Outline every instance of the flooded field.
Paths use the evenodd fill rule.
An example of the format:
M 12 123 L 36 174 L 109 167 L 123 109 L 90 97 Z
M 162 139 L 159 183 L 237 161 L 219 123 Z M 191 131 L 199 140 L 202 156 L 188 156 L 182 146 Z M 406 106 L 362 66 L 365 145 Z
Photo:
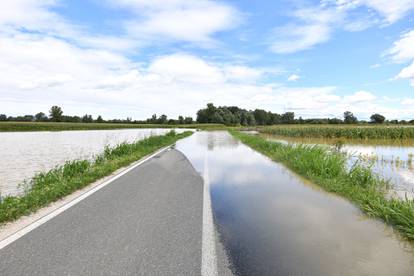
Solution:
M 414 245 L 404 240 L 389 227 L 378 221 L 368 218 L 349 202 L 337 196 L 327 193 L 291 172 L 281 165 L 272 161 L 242 144 L 226 132 L 202 132 L 178 142 L 176 147 L 186 155 L 197 171 L 202 172 L 206 161 L 208 167 L 211 189 L 212 209 L 220 240 L 224 246 L 234 273 L 238 275 L 414 275 Z
M 58 165 L 65 163 L 65 161 L 77 159 L 91 159 L 95 155 L 101 153 L 106 145 L 111 146 L 124 142 L 132 142 L 153 135 L 158 135 L 166 133 L 171 129 L 123 129 L 121 130 L 100 130 L 78 131 L 44 132 L 6 132 L 0 133 L 0 158 L 1 162 L 0 171 L 0 193 L 2 196 L 21 192 L 23 188 L 21 185 L 24 181 L 33 177 L 36 173 L 49 170 Z M 185 130 L 176 130 L 180 132 Z
M 350 167 L 358 160 L 372 167 L 373 171 L 385 179 L 389 181 L 396 196 L 403 198 L 414 198 L 414 139 L 398 140 L 363 140 L 341 139 L 296 138 L 285 137 L 266 134 L 259 134 L 267 139 L 279 142 L 296 144 L 301 143 L 312 145 L 319 145 L 328 146 L 335 150 L 340 150 L 346 153 L 348 157 Z

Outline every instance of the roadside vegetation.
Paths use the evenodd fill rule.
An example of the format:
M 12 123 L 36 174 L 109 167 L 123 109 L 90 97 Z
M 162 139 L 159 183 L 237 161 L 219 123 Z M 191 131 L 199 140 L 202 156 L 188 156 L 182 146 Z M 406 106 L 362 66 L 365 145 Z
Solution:
M 236 131 L 229 131 L 232 135 L 253 149 L 267 156 L 273 160 L 284 164 L 293 171 L 301 175 L 322 187 L 327 191 L 338 194 L 348 199 L 359 207 L 363 212 L 372 217 L 378 218 L 391 225 L 409 239 L 414 240 L 414 201 L 406 199 L 404 200 L 393 198 L 388 195 L 387 183 L 378 177 L 367 167 L 357 162 L 349 169 L 346 163 L 346 156 L 339 152 L 333 152 L 324 147 L 305 145 L 288 145 L 276 142 L 269 141 L 260 136 L 248 134 Z
M 31 131 L 56 131 L 79 130 L 102 130 L 115 129 L 138 128 L 174 128 L 209 129 L 224 129 L 226 126 L 219 124 L 185 124 L 181 125 L 159 124 L 146 124 L 124 123 L 81 123 L 59 122 L 0 122 L 0 132 L 8 132 Z
M 0 204 L 0 223 L 8 222 L 29 214 L 55 201 L 104 177 L 109 175 L 118 169 L 128 165 L 162 148 L 172 144 L 178 140 L 191 135 L 190 131 L 178 134 L 172 131 L 162 136 L 153 136 L 130 144 L 123 143 L 113 148 L 106 148 L 103 153 L 97 156 L 93 161 L 83 160 L 68 161 L 63 165 L 44 173 L 37 174 L 27 185 L 27 189 L 22 196 L 8 196 L 1 199 Z
M 288 137 L 315 138 L 335 138 L 358 139 L 405 139 L 414 138 L 414 127 L 404 126 L 397 126 L 383 125 L 377 126 L 367 125 L 363 126 L 359 125 L 338 125 L 334 126 L 330 125 L 291 125 L 287 126 L 271 126 L 258 128 L 258 131 L 262 133 Z

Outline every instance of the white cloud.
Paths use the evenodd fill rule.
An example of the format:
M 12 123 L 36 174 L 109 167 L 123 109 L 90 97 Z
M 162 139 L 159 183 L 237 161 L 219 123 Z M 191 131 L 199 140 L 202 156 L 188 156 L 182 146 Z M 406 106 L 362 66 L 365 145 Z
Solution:
M 293 82 L 294 82 L 300 79 L 300 76 L 296 74 L 293 74 L 289 76 L 287 80 Z
M 292 15 L 294 23 L 275 28 L 271 37 L 270 49 L 274 52 L 284 54 L 289 53 L 293 53 L 311 48 L 317 45 L 328 41 L 337 28 L 353 32 L 362 31 L 376 25 L 388 25 L 396 22 L 408 14 L 414 7 L 414 0 L 402 0 L 398 1 L 380 0 L 323 0 L 316 6 L 297 9 Z M 367 10 L 362 13 L 359 8 L 364 8 Z M 371 13 L 372 9 L 376 13 Z
M 414 30 L 410 31 L 402 34 L 401 38 L 398 41 L 394 42 L 392 48 L 386 53 L 396 62 L 405 62 L 414 59 Z
M 403 105 L 413 105 L 414 107 L 414 98 L 406 98 L 402 100 L 401 103 Z
M 121 8 L 127 8 L 136 13 L 137 19 L 127 20 L 125 24 L 127 30 L 130 35 L 139 39 L 149 39 L 153 40 L 164 39 L 171 39 L 181 41 L 210 44 L 214 42 L 213 35 L 218 32 L 228 30 L 236 26 L 241 21 L 241 15 L 236 9 L 229 5 L 215 1 L 203 0 L 173 0 L 163 1 L 141 0 L 108 0 L 112 5 Z
M 401 70 L 399 74 L 394 79 L 409 79 L 411 83 L 414 87 L 414 30 L 410 31 L 402 34 L 401 38 L 398 41 L 394 42 L 392 48 L 388 50 L 386 54 L 391 57 L 392 61 L 399 63 L 411 61 L 411 64 Z
M 325 3 L 330 2 L 335 2 L 339 8 L 346 9 L 353 9 L 357 7 L 364 6 L 374 10 L 384 19 L 385 23 L 390 24 L 394 23 L 402 18 L 407 15 L 410 11 L 414 9 L 414 0 L 400 0 L 396 1 L 384 0 L 335 0 L 337 1 L 329 0 L 325 1 Z

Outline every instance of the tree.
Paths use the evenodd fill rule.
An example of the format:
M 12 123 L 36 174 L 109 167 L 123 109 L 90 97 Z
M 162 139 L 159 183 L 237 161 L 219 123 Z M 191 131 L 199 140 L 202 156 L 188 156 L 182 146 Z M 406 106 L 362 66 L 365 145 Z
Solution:
M 40 112 L 36 114 L 35 117 L 35 121 L 41 122 L 42 121 L 47 121 L 48 118 L 47 117 L 45 113 L 41 112 Z
M 184 119 L 184 123 L 187 124 L 192 124 L 193 122 L 193 118 L 191 117 L 185 117 Z
M 178 118 L 178 123 L 180 124 L 184 124 L 184 117 L 180 115 Z
M 61 108 L 58 106 L 52 106 L 49 112 L 50 114 L 51 121 L 58 122 L 60 122 L 62 119 L 63 112 Z
M 344 122 L 348 124 L 358 123 L 358 119 L 354 116 L 352 112 L 348 111 L 347 111 L 345 112 L 344 113 Z
M 163 114 L 164 115 L 161 115 L 158 119 L 158 123 L 161 124 L 167 124 L 168 120 L 167 116 Z
M 289 124 L 294 123 L 294 119 L 295 115 L 294 112 L 287 112 L 283 114 L 282 113 L 281 119 L 282 123 L 286 123 Z
M 6 115 L 4 114 L 0 114 L 0 121 L 7 121 L 8 119 Z
M 101 115 L 99 115 L 96 120 L 97 123 L 103 123 L 104 121 Z
M 382 115 L 377 113 L 375 114 L 374 114 L 370 117 L 371 121 L 371 123 L 380 124 L 384 123 L 385 119 L 386 118 Z
M 82 118 L 82 123 L 92 123 L 93 121 L 92 115 L 85 114 Z

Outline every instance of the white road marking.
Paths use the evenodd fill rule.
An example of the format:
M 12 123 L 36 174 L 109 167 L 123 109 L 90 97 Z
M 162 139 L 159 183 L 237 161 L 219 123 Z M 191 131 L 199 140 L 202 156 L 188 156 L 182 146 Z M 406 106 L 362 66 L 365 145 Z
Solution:
M 89 190 L 78 197 L 72 200 L 48 214 L 44 216 L 23 228 L 17 231 L 4 239 L 0 241 L 0 250 L 40 226 L 73 206 L 96 192 L 109 184 L 142 164 L 157 155 L 170 148 L 172 146 L 168 146 L 160 150 L 140 161 L 134 165 L 118 174 L 112 178 L 102 183 L 90 190 Z
M 218 275 L 217 270 L 217 262 L 216 251 L 215 234 L 213 218 L 212 210 L 211 205 L 210 184 L 209 179 L 208 164 L 207 151 L 206 151 L 204 163 L 204 169 L 203 176 L 204 180 L 203 199 L 203 214 L 202 237 L 202 255 L 201 276 L 214 276 Z

